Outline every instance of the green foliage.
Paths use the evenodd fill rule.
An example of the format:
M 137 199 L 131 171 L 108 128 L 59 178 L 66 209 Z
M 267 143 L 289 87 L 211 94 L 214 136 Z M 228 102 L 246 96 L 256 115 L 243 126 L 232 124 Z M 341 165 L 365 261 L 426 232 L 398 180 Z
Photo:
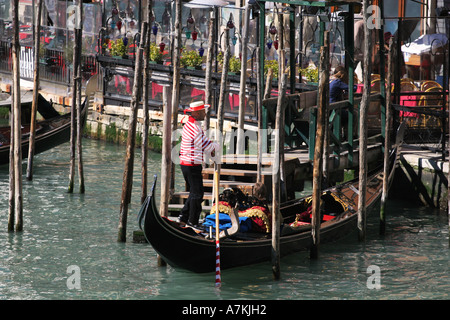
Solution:
M 9 118 L 9 107 L 0 107 L 0 118 L 4 118 L 5 119 Z
M 150 45 L 150 57 L 149 57 L 151 61 L 160 62 L 161 62 L 163 58 L 163 54 L 160 51 L 160 50 L 159 46 L 155 46 L 157 45 L 153 43 L 151 44 Z
M 319 79 L 318 72 L 318 68 L 311 66 L 306 67 L 308 68 L 300 68 L 299 70 L 302 75 L 303 76 L 310 82 L 318 82 L 318 77 Z
M 135 141 L 137 146 L 141 146 L 142 145 L 142 141 L 143 137 L 142 138 L 142 133 L 138 131 L 137 133 L 136 131 L 136 136 Z
M 199 54 L 197 50 L 189 50 L 191 51 L 183 52 L 180 62 L 183 67 L 196 67 L 201 66 L 203 59 Z
M 241 61 L 238 57 L 234 56 L 232 56 L 230 57 L 229 66 L 229 71 L 232 72 L 237 73 L 241 71 Z
M 237 73 L 241 71 L 241 60 L 237 57 L 233 55 L 232 55 L 229 60 L 229 64 L 228 69 L 229 72 Z M 219 52 L 218 57 L 217 55 L 217 60 L 219 64 L 219 65 L 223 66 L 224 54 L 223 52 Z
M 102 131 L 102 124 L 100 123 L 98 123 L 97 126 L 96 138 L 99 139 L 101 139 Z
M 126 55 L 128 51 L 126 46 L 125 46 L 122 38 L 120 38 L 113 41 L 111 43 L 111 47 L 110 51 L 112 56 L 119 56 L 121 57 Z
M 149 149 L 155 152 L 162 152 L 162 138 L 159 136 L 153 135 L 149 135 L 148 139 L 148 143 Z
M 217 56 L 217 60 L 220 66 L 221 65 L 222 67 L 224 58 L 224 53 L 221 51 L 220 51 Z
M 109 125 L 106 126 L 105 131 L 105 137 L 106 141 L 111 142 L 116 142 L 117 136 L 117 130 L 116 125 L 114 122 Z
M 269 60 L 264 63 L 264 75 L 266 76 L 270 67 L 273 71 L 273 76 L 274 78 L 278 78 L 278 70 L 279 72 L 278 65 L 279 67 L 278 62 L 277 60 Z

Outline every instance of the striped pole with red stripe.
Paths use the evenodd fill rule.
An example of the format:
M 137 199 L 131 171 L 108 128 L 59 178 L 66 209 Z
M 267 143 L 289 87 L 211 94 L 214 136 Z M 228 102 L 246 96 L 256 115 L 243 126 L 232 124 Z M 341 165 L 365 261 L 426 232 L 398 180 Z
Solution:
M 221 287 L 221 282 L 220 259 L 220 249 L 219 226 L 219 184 L 220 170 L 220 166 L 216 162 L 215 166 L 214 179 L 213 192 L 215 200 L 216 210 L 215 228 L 216 256 L 216 274 L 215 285 L 217 288 Z
M 215 286 L 219 288 L 220 286 L 221 288 L 221 279 L 220 260 L 220 245 L 219 240 L 216 240 L 216 273 Z

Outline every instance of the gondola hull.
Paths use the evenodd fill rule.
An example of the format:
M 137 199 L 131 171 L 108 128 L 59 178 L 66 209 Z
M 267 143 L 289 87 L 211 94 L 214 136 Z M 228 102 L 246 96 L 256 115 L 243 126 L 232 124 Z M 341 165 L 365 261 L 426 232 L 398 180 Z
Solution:
M 145 215 L 143 230 L 148 242 L 152 245 L 156 252 L 170 265 L 199 273 L 215 271 L 215 241 L 199 237 L 193 231 L 190 235 L 187 229 L 176 227 L 172 221 L 159 215 L 153 196 L 148 196 L 148 203 L 144 204 Z M 265 239 L 235 241 L 231 239 L 225 239 L 220 242 L 220 258 L 221 268 L 225 269 L 253 264 L 271 260 L 272 241 L 269 236 Z M 321 243 L 325 243 L 335 241 L 356 230 L 357 218 L 356 212 L 352 209 L 347 211 L 348 217 L 339 221 L 324 223 L 320 230 Z M 285 256 L 300 251 L 308 249 L 312 242 L 310 225 L 304 227 L 302 232 L 280 237 L 280 255 Z M 371 201 L 368 206 L 373 204 L 380 198 L 381 186 L 377 189 L 376 194 L 372 194 Z
M 67 113 L 50 119 L 37 122 L 37 126 L 41 128 L 35 134 L 35 154 L 41 153 L 57 146 L 63 143 L 70 141 L 71 127 L 71 114 Z M 5 144 L 0 147 L 0 165 L 9 163 L 10 144 Z M 28 157 L 29 141 L 29 132 L 26 130 L 22 130 L 22 158 Z M 82 119 L 82 124 L 84 125 L 87 113 L 87 99 L 83 102 L 81 111 Z
M 138 216 L 138 223 L 148 241 L 159 255 L 169 264 L 174 267 L 186 269 L 197 273 L 214 272 L 216 267 L 215 262 L 216 249 L 215 241 L 204 237 L 188 227 L 182 227 L 177 223 L 165 217 L 161 217 L 156 206 L 155 195 L 156 177 L 150 194 L 142 206 Z M 340 203 L 344 204 L 345 210 L 329 220 L 321 223 L 320 230 L 320 243 L 333 242 L 346 236 L 357 229 L 358 188 L 360 183 L 356 180 L 324 190 Z M 263 234 L 257 238 L 246 238 L 244 234 L 239 237 L 233 236 L 220 240 L 220 269 L 225 269 L 253 264 L 272 260 L 272 241 L 269 234 Z M 280 238 L 280 255 L 284 256 L 310 248 L 312 243 L 311 224 L 302 224 L 297 228 L 292 228 L 291 224 L 283 223 Z M 366 196 L 366 207 L 367 211 L 376 204 L 382 194 L 383 178 L 383 167 L 381 166 L 368 176 Z M 280 211 L 284 221 L 289 221 L 304 209 L 304 198 L 291 201 L 283 204 Z M 390 157 L 389 181 L 391 182 L 397 161 L 399 148 L 395 148 Z

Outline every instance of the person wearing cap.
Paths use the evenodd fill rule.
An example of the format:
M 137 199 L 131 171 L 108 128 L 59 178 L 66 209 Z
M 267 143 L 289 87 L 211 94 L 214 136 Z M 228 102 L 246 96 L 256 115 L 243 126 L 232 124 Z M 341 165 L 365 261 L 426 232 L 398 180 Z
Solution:
M 179 218 L 180 223 L 185 223 L 192 226 L 197 226 L 201 211 L 204 194 L 202 172 L 202 165 L 204 161 L 204 155 L 214 157 L 219 146 L 208 138 L 203 131 L 199 121 L 205 120 L 206 110 L 210 105 L 205 105 L 203 101 L 199 101 L 191 103 L 189 108 L 184 111 L 190 113 L 189 117 L 183 127 L 180 154 L 180 164 L 182 173 L 189 191 L 189 195 L 181 211 Z

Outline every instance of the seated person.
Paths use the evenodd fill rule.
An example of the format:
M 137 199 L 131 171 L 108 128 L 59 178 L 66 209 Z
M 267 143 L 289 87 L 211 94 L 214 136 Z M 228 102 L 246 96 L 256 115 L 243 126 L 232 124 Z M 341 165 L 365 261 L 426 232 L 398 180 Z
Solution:
M 344 67 L 340 66 L 338 66 L 335 70 L 333 75 L 332 76 L 333 79 L 330 81 L 329 96 L 330 100 L 328 101 L 331 103 L 340 101 L 344 100 L 344 92 L 348 92 L 349 88 L 348 83 L 348 76 L 346 71 Z

